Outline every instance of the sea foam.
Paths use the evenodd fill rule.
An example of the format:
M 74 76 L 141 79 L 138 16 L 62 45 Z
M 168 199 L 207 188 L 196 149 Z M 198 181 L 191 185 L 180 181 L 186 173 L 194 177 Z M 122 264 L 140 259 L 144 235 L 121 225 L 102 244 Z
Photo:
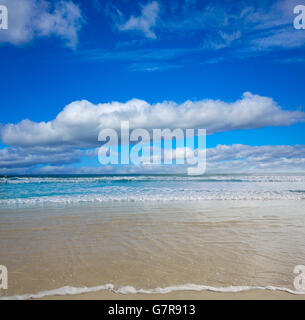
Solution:
M 64 205 L 88 203 L 120 202 L 124 201 L 133 202 L 156 201 L 190 201 L 215 200 L 305 200 L 305 175 L 210 175 L 197 177 L 189 176 L 157 176 L 144 175 L 140 176 L 97 176 L 89 177 L 83 176 L 75 177 L 71 176 L 59 177 L 0 177 L 0 208 L 15 207 L 28 207 L 40 205 Z
M 80 287 L 66 286 L 56 289 L 46 291 L 42 291 L 37 293 L 0 297 L 0 300 L 21 300 L 38 299 L 53 296 L 62 296 L 77 295 L 95 292 L 104 291 L 106 290 L 118 294 L 167 294 L 172 292 L 185 291 L 201 292 L 206 291 L 222 293 L 234 293 L 257 290 L 279 291 L 288 293 L 296 295 L 305 295 L 305 292 L 295 291 L 284 287 L 268 286 L 263 287 L 261 286 L 239 286 L 217 287 L 195 284 L 189 284 L 165 287 L 164 288 L 146 289 L 137 289 L 132 286 L 123 286 L 117 289 L 116 290 L 114 284 L 106 284 L 98 286 L 90 287 Z

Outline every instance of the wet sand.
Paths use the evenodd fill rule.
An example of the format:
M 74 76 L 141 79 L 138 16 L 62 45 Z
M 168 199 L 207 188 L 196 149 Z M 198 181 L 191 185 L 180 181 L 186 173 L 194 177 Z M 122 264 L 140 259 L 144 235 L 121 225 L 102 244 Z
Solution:
M 1 212 L 0 239 L 0 263 L 7 266 L 9 274 L 9 289 L 5 292 L 0 292 L 0 296 L 11 296 L 29 294 L 61 288 L 65 286 L 82 287 L 93 287 L 109 283 L 113 284 L 116 289 L 126 286 L 147 290 L 182 285 L 190 283 L 220 288 L 231 286 L 244 286 L 259 287 L 274 286 L 294 290 L 293 281 L 296 276 L 293 272 L 295 266 L 305 263 L 304 241 L 305 231 L 304 205 L 302 201 L 205 201 L 201 202 L 170 203 L 112 204 L 110 206 L 87 206 L 5 210 Z M 120 294 L 107 291 L 70 296 L 45 297 L 50 299 L 170 299 L 303 299 L 304 296 L 275 291 L 260 290 L 235 293 L 199 292 L 185 291 L 162 294 Z

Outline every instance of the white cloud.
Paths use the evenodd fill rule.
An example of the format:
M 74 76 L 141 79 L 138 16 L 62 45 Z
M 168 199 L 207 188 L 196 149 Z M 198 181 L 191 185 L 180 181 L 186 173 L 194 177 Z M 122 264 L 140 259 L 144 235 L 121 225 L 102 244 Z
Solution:
M 253 173 L 292 172 L 303 172 L 305 169 L 305 146 L 291 146 L 287 145 L 269 146 L 252 146 L 236 144 L 234 145 L 218 145 L 217 147 L 207 149 L 207 173 Z M 162 166 L 142 166 L 137 169 L 140 174 L 142 169 L 142 171 L 148 170 L 153 173 L 173 173 L 175 172 L 186 173 L 186 168 L 190 165 L 186 164 L 184 165 Z M 178 159 L 186 155 L 186 158 L 193 158 L 193 151 L 185 149 L 185 151 L 181 149 L 178 154 Z
M 302 33 L 294 29 L 293 24 L 295 16 L 293 12 L 294 7 L 299 4 L 298 0 L 276 0 L 267 5 L 263 3 L 254 3 L 250 1 L 246 1 L 233 11 L 234 5 L 224 6 L 217 4 L 211 6 L 207 8 L 206 12 L 201 15 L 202 26 L 210 32 L 210 38 L 204 39 L 204 47 L 219 49 L 231 46 L 237 40 L 239 40 L 238 44 L 241 44 L 244 51 L 268 51 L 274 49 L 284 48 L 285 49 L 302 47 L 305 43 L 305 38 Z M 199 24 L 190 24 L 195 28 L 200 28 Z M 223 36 L 218 32 L 221 28 Z
M 237 144 L 239 145 L 219 145 L 214 148 L 207 149 L 207 173 L 251 173 L 294 172 L 303 172 L 305 169 L 305 146 L 289 146 L 285 145 L 279 146 L 251 146 Z M 79 173 L 123 173 L 152 173 L 186 173 L 186 169 L 190 165 L 158 165 L 144 164 L 137 166 L 130 166 L 108 167 L 103 171 L 104 167 L 96 168 L 83 168 L 77 169 Z M 176 158 L 191 157 L 192 159 L 193 153 L 191 150 L 184 150 L 180 149 Z
M 79 150 L 74 150 L 62 147 L 58 148 L 39 147 L 37 148 L 5 148 L 0 150 L 0 168 L 2 169 L 13 170 L 19 168 L 31 168 L 37 165 L 49 165 L 68 164 L 78 162 L 80 158 L 83 154 L 83 152 Z
M 84 21 L 80 8 L 71 0 L 59 0 L 52 2 L 44 0 L 2 0 L 1 3 L 7 6 L 8 10 L 9 24 L 8 30 L 0 30 L 0 42 L 20 45 L 28 42 L 37 37 L 44 37 L 55 36 L 64 40 L 67 46 L 74 48 L 77 46 L 78 40 L 78 34 Z
M 300 0 L 273 0 L 266 3 L 262 1 L 254 2 L 250 0 L 240 1 L 230 1 L 224 4 L 216 1 L 192 1 L 187 0 L 174 4 L 166 1 L 162 2 L 162 11 L 159 10 L 159 6 L 157 2 L 153 2 L 144 7 L 140 16 L 136 17 L 132 16 L 124 23 L 118 23 L 117 20 L 121 20 L 123 13 L 116 14 L 113 19 L 120 30 L 141 30 L 147 37 L 156 38 L 156 33 L 151 29 L 156 26 L 156 22 L 158 18 L 158 29 L 161 37 L 167 37 L 184 38 L 188 37 L 202 43 L 202 49 L 211 49 L 216 50 L 230 47 L 231 49 L 242 48 L 245 52 L 268 51 L 275 49 L 284 49 L 299 48 L 305 46 L 305 38 L 302 33 L 294 29 L 293 24 L 295 16 L 293 10 L 296 5 L 300 4 Z M 231 52 L 238 57 L 238 52 Z
M 46 147 L 34 148 L 8 148 L 0 150 L 0 174 L 23 174 L 27 173 L 46 174 L 110 174 L 119 173 L 123 174 L 152 173 L 186 173 L 186 168 L 190 166 L 185 162 L 185 165 L 153 165 L 144 162 L 142 165 L 129 165 L 89 167 L 76 167 L 72 165 L 78 163 L 84 155 L 97 157 L 96 150 L 90 150 L 86 152 L 70 149 L 63 147 L 54 148 Z M 303 172 L 305 169 L 305 146 L 289 146 L 285 145 L 273 146 L 252 146 L 236 144 L 237 145 L 218 145 L 217 147 L 207 149 L 207 173 L 222 173 L 277 172 Z M 175 159 L 187 157 L 187 158 L 193 158 L 193 151 L 188 149 L 184 150 L 180 148 L 177 153 Z
M 185 172 L 185 168 L 181 166 L 134 166 L 90 168 L 80 168 L 76 169 L 67 165 L 79 162 L 82 157 L 97 157 L 98 137 L 99 133 L 102 129 L 109 128 L 120 130 L 121 121 L 129 119 L 131 129 L 142 128 L 150 130 L 156 128 L 164 129 L 187 128 L 206 128 L 209 134 L 218 132 L 242 129 L 251 129 L 269 126 L 287 126 L 305 120 L 305 113 L 298 111 L 289 111 L 282 108 L 271 98 L 260 96 L 245 92 L 241 99 L 231 103 L 215 100 L 190 101 L 180 104 L 169 101 L 158 103 L 151 105 L 145 101 L 134 99 L 124 103 L 114 102 L 95 105 L 85 100 L 73 102 L 64 108 L 53 121 L 39 123 L 28 120 L 24 120 L 17 124 L 0 125 L 1 142 L 11 147 L 0 150 L 0 173 L 41 172 L 51 172 L 52 168 L 60 172 L 82 173 L 125 172 L 133 173 L 142 172 L 163 172 L 172 171 Z M 253 147 L 241 145 L 221 146 L 207 150 L 208 166 L 209 171 L 223 172 L 228 171 L 236 172 L 266 170 L 270 171 L 300 169 L 305 168 L 305 147 L 297 146 L 273 146 Z M 178 149 L 175 158 L 192 157 L 193 153 L 189 150 Z
M 17 147 L 50 146 L 58 146 L 62 145 L 86 148 L 92 148 L 98 146 L 98 135 L 101 129 L 109 128 L 120 129 L 121 121 L 129 120 L 131 128 L 143 128 L 147 129 L 160 128 L 198 128 L 207 129 L 209 134 L 240 129 L 251 129 L 269 126 L 288 126 L 305 120 L 305 113 L 300 111 L 293 111 L 283 110 L 273 99 L 245 92 L 242 98 L 230 104 L 219 100 L 187 101 L 181 104 L 170 101 L 166 101 L 152 105 L 142 100 L 133 99 L 125 103 L 114 102 L 95 105 L 85 100 L 73 102 L 64 108 L 53 121 L 39 123 L 28 120 L 24 120 L 18 124 L 8 124 L 0 127 L 1 139 L 4 144 Z
M 250 146 L 237 144 L 232 146 L 223 145 L 219 145 L 216 147 L 207 150 L 207 165 L 209 171 L 222 172 L 252 172 L 265 171 L 269 172 L 284 171 L 303 171 L 305 168 L 305 146 Z
M 237 144 L 232 145 L 218 145 L 217 147 L 207 149 L 206 155 L 207 167 L 207 173 L 224 173 L 271 172 L 301 172 L 305 170 L 305 146 L 297 146 L 282 145 L 272 146 L 268 145 L 264 146 L 252 146 Z M 165 165 L 156 165 L 150 164 L 150 159 L 145 159 L 143 163 L 136 167 L 124 167 L 119 169 L 126 172 L 130 169 L 136 170 L 139 173 L 148 171 L 158 173 L 170 173 L 175 172 L 186 173 L 186 170 L 189 166 L 188 162 L 184 161 L 185 165 L 174 165 L 169 166 Z M 162 162 L 167 159 L 181 159 L 187 160 L 194 159 L 194 151 L 187 147 L 185 148 L 180 148 L 173 152 L 173 158 L 168 150 L 164 150 L 164 155 L 162 151 L 162 157 L 156 155 L 156 159 Z M 198 152 L 195 149 L 195 154 Z M 114 168 L 112 170 L 118 170 Z
M 241 16 L 229 14 L 227 11 L 226 15 L 228 20 L 233 21 L 233 25 L 229 25 L 224 29 L 235 30 L 241 30 L 242 34 L 242 43 L 244 50 L 253 51 L 269 51 L 275 49 L 281 49 L 299 48 L 305 45 L 305 38 L 303 34 L 294 29 L 293 24 L 295 16 L 293 9 L 300 2 L 297 0 L 278 0 L 270 3 L 269 7 L 265 5 L 261 6 L 250 3 L 246 6 L 241 8 Z
M 118 25 L 118 28 L 123 31 L 133 31 L 135 30 L 143 32 L 146 37 L 149 38 L 155 39 L 156 38 L 156 34 L 154 33 L 153 29 L 156 25 L 160 10 L 158 2 L 154 1 L 142 7 L 141 14 L 141 15 L 137 17 L 131 16 L 124 24 Z

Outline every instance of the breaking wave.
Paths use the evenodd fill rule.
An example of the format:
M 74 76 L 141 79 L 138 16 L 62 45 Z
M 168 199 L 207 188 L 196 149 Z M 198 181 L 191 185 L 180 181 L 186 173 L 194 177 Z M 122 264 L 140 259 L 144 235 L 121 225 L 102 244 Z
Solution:
M 210 175 L 198 177 L 176 175 L 160 176 L 145 175 L 139 176 L 78 176 L 10 177 L 0 177 L 0 207 L 64 204 L 65 205 L 87 203 L 119 202 L 124 201 L 132 202 L 151 201 L 190 201 L 213 200 L 305 200 L 305 175 L 234 175 Z

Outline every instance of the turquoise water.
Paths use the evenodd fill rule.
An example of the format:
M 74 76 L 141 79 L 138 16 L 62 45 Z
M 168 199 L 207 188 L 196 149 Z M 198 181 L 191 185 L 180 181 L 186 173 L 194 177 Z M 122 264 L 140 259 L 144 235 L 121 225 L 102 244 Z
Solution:
M 48 205 L 88 203 L 100 203 L 112 201 L 161 201 L 232 200 L 305 200 L 305 175 L 288 175 L 282 174 L 280 175 L 209 175 L 197 177 L 178 175 L 130 175 L 96 176 L 44 176 L 0 177 L 0 207 Z

